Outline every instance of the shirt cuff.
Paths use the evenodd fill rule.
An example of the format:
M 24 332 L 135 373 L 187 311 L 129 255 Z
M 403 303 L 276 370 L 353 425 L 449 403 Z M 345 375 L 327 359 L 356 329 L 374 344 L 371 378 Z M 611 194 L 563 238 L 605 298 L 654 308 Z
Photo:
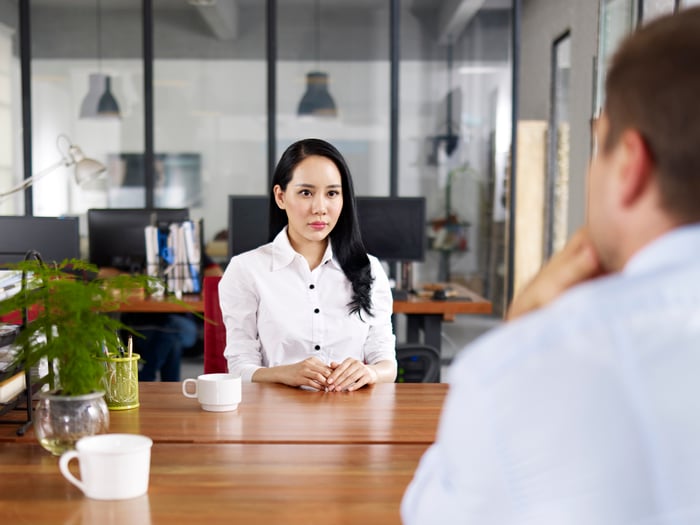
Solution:
M 255 372 L 259 369 L 264 367 L 254 365 L 244 365 L 239 368 L 242 382 L 252 382 L 252 377 Z

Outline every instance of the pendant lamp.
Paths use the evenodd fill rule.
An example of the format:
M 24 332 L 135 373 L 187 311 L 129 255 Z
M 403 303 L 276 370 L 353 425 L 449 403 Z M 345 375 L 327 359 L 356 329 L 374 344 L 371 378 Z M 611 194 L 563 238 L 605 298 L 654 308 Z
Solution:
M 101 0 L 97 0 L 97 9 L 96 24 L 97 32 L 96 39 L 97 43 L 98 73 L 89 74 L 89 89 L 81 105 L 80 114 L 80 118 L 89 118 L 120 117 L 120 108 L 114 96 L 111 91 L 111 76 L 101 73 L 101 61 L 102 57 L 101 48 L 102 31 L 101 26 Z
M 306 90 L 298 106 L 297 115 L 303 115 L 333 117 L 337 117 L 337 108 L 328 88 L 328 74 L 319 70 L 317 69 L 306 74 Z M 315 46 L 317 66 L 320 60 L 320 0 L 316 0 L 315 9 Z

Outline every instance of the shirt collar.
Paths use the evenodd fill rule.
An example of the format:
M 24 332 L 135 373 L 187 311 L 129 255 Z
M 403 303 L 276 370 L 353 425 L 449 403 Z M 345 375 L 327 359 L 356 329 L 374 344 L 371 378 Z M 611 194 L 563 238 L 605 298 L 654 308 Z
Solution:
M 273 241 L 273 257 L 272 270 L 277 270 L 289 265 L 296 257 L 304 257 L 296 252 L 291 245 L 287 233 L 288 226 L 285 226 L 277 235 Z M 340 269 L 340 265 L 333 255 L 332 243 L 329 242 L 321 261 L 321 264 L 331 261 L 336 267 Z
M 637 275 L 686 263 L 690 261 L 696 261 L 700 252 L 700 222 L 690 225 L 682 226 L 674 229 L 651 242 L 636 253 L 628 262 L 622 272 L 627 275 Z

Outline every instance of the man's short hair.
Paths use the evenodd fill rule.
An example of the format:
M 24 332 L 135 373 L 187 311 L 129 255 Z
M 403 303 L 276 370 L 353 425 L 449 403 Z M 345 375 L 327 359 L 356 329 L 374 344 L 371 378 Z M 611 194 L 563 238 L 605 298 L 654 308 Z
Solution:
M 628 36 L 613 57 L 606 80 L 606 98 L 605 109 L 610 125 L 604 147 L 607 152 L 614 147 L 624 130 L 633 128 L 641 134 L 655 164 L 664 209 L 678 220 L 684 222 L 700 222 L 700 8 L 693 8 L 654 21 Z

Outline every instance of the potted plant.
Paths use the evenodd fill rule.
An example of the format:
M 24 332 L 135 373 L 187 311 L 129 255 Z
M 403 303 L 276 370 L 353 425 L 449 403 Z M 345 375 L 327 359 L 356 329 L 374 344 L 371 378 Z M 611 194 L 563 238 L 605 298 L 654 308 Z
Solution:
M 15 340 L 17 351 L 15 359 L 18 365 L 41 372 L 32 374 L 32 386 L 47 384 L 38 395 L 39 399 L 34 418 L 35 432 L 42 446 L 57 456 L 71 447 L 82 436 L 105 432 L 108 426 L 109 418 L 102 385 L 105 372 L 104 356 L 118 354 L 124 350 L 119 331 L 126 330 L 138 335 L 120 321 L 113 312 L 134 293 L 148 293 L 155 283 L 154 278 L 138 275 L 116 275 L 104 278 L 98 277 L 97 267 L 76 259 L 68 260 L 56 265 L 43 264 L 40 259 L 33 259 L 11 265 L 11 269 L 23 272 L 23 285 L 19 292 L 0 302 L 0 316 L 18 312 L 29 312 L 28 321 Z

